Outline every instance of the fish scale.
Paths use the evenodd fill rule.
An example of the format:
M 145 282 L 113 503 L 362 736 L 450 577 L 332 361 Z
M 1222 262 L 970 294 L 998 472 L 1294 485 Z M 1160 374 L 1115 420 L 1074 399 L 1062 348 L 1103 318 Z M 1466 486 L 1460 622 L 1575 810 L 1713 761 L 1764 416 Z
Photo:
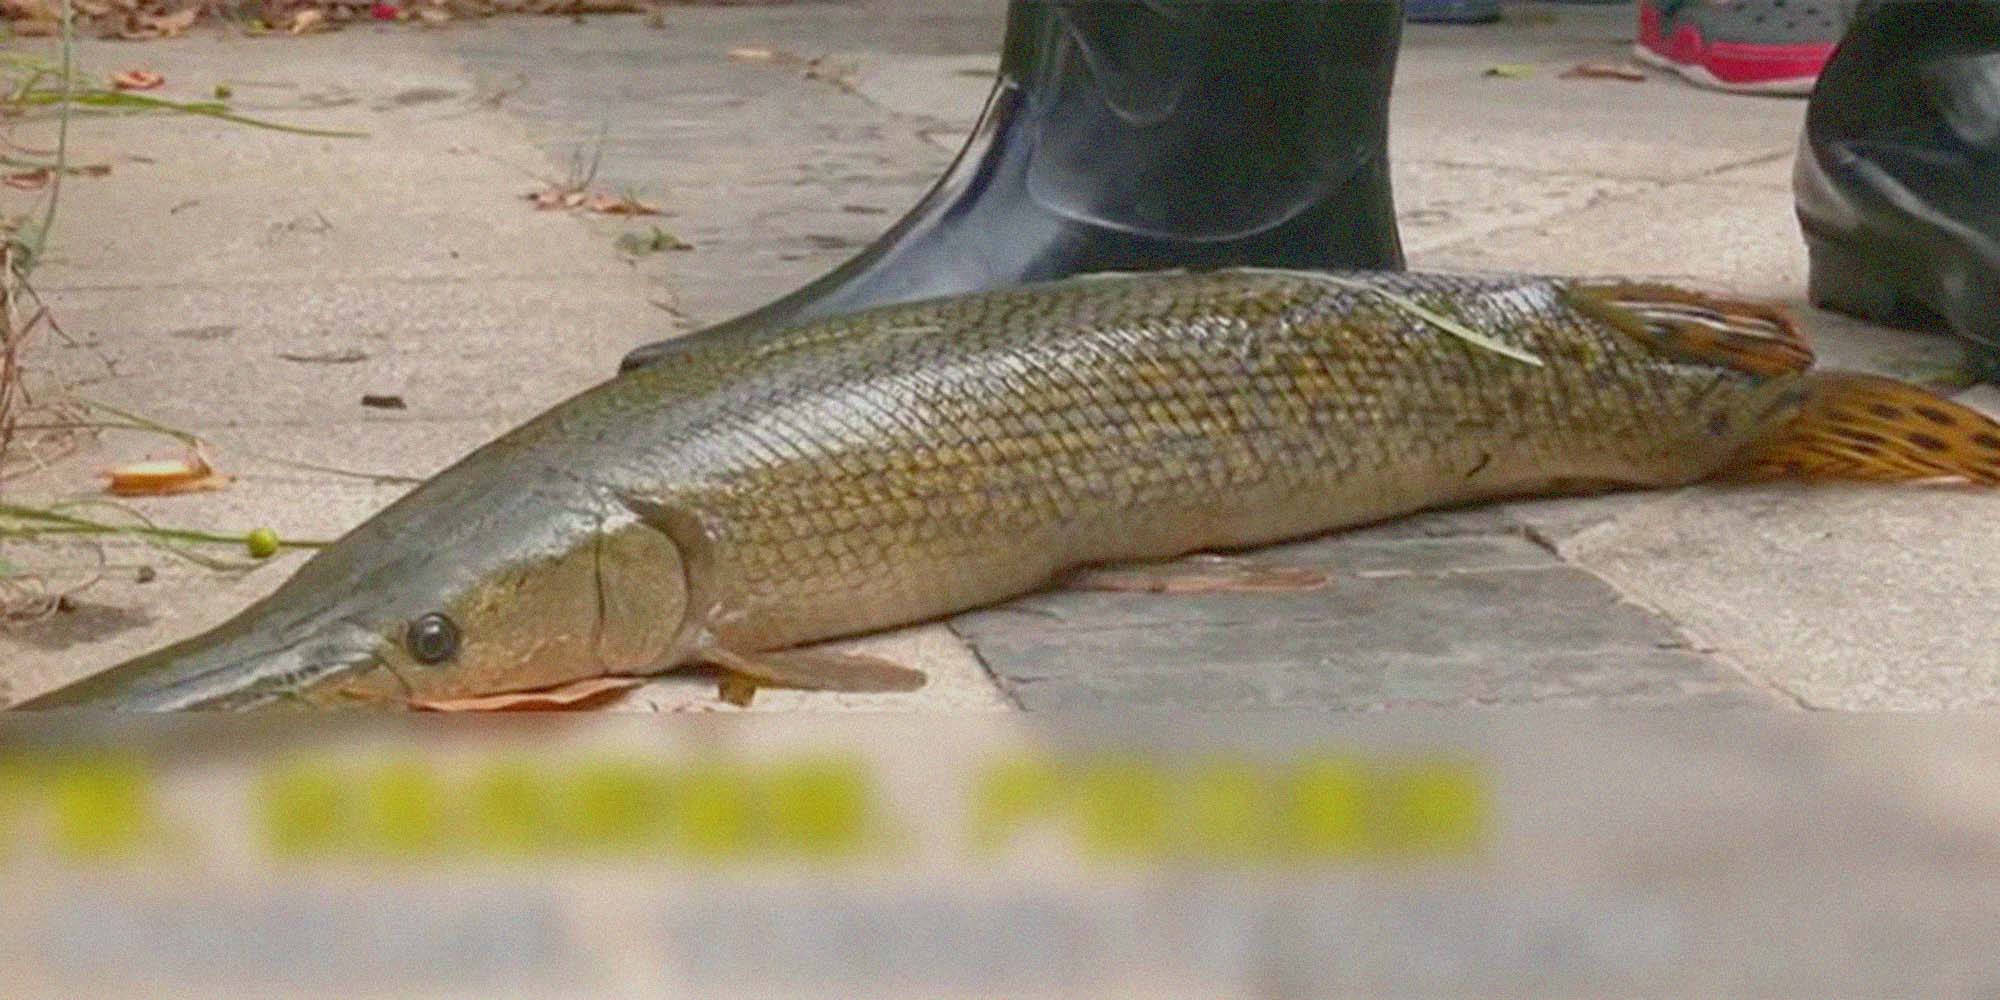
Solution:
M 656 500 L 698 512 L 715 530 L 705 564 L 732 568 L 721 595 L 742 641 L 777 646 L 931 616 L 1032 588 L 1068 564 L 1166 557 L 1193 549 L 1243 546 L 1437 505 L 1534 490 L 1558 479 L 1646 484 L 1689 481 L 1709 472 L 1738 446 L 1687 428 L 1686 409 L 1718 384 L 1748 398 L 1770 381 L 1714 367 L 1674 363 L 1566 303 L 1564 282 L 1545 279 L 1231 271 L 1218 273 L 1111 276 L 876 310 L 732 354 L 695 352 L 630 377 L 623 393 L 665 399 L 621 459 Z M 1415 302 L 1543 359 L 1540 368 L 1459 339 L 1397 302 Z

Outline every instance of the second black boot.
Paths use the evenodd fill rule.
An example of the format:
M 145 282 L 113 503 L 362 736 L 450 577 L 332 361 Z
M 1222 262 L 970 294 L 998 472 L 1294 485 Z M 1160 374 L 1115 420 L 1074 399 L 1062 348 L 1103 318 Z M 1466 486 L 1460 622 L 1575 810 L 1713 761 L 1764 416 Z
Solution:
M 1960 0 L 1876 3 L 1863 8 L 1812 94 L 1795 180 L 1798 212 L 1811 253 L 1810 295 L 1815 305 L 1894 325 L 1950 331 L 1972 343 L 1974 360 L 1991 372 L 2000 371 L 2000 2 Z
M 1400 31 L 1400 4 L 1386 0 L 1012 0 L 998 84 L 968 144 L 935 187 L 881 238 L 829 274 L 753 312 L 681 339 L 648 345 L 626 356 L 624 368 L 648 364 L 688 346 L 879 305 L 1100 271 L 1243 265 L 1309 268 L 1400 268 L 1402 261 L 1391 197 L 1386 147 L 1388 97 Z

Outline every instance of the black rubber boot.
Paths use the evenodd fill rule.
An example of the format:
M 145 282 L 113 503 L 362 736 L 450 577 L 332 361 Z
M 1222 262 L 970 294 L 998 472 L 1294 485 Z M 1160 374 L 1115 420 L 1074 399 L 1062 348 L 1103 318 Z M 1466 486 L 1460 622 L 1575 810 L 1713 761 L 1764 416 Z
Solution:
M 762 308 L 689 337 L 648 345 L 626 356 L 625 368 L 647 364 L 692 345 L 872 306 L 1097 271 L 1250 265 L 1314 268 L 1400 268 L 1386 150 L 1387 104 L 1400 30 L 1400 4 L 1389 0 L 1015 0 L 1011 6 L 998 84 L 969 142 L 947 173 L 919 204 L 871 246 L 820 279 Z
M 2000 358 L 2000 2 L 1929 1 L 1875 3 L 1864 8 L 1823 73 L 1811 100 L 1795 180 L 1798 212 L 1811 254 L 1810 296 L 1815 305 L 1894 325 L 1949 331 L 1972 342 L 1974 359 L 1992 372 Z

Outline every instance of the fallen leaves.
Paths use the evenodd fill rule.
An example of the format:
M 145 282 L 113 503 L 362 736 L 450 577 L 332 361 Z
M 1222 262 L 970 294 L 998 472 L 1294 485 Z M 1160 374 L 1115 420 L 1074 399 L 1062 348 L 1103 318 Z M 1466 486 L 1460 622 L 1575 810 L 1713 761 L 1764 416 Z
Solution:
M 596 214 L 619 216 L 655 216 L 663 214 L 658 208 L 629 195 L 613 195 L 568 185 L 553 185 L 523 196 L 539 210 L 579 210 Z
M 1643 82 L 1648 79 L 1647 74 L 1640 68 L 1630 64 L 1584 63 L 1575 66 L 1559 75 L 1564 79 L 1604 79 L 1634 82 Z
M 645 683 L 646 678 L 623 676 L 606 676 L 577 681 L 547 689 L 451 699 L 417 700 L 411 702 L 412 708 L 440 712 L 538 711 L 564 709 L 579 709 L 593 707 Z
M 586 195 L 580 190 L 552 186 L 540 190 L 528 193 L 525 197 L 541 210 L 552 210 L 577 207 L 581 206 Z
M 12 189 L 31 192 L 45 189 L 55 177 L 55 170 L 50 166 L 0 174 L 0 183 Z M 68 166 L 64 172 L 66 176 L 102 177 L 111 173 L 110 164 L 93 163 Z
M 156 89 L 165 84 L 165 77 L 159 73 L 138 69 L 129 69 L 110 76 L 110 83 L 113 89 L 127 91 L 140 91 Z
M 855 66 L 833 61 L 827 56 L 806 57 L 790 51 L 759 46 L 730 48 L 725 55 L 733 61 L 766 63 L 797 68 L 805 79 L 826 83 L 844 91 L 852 91 Z
M 79 33 L 104 38 L 143 40 L 178 36 L 202 21 L 232 23 L 249 35 L 317 33 L 364 21 L 408 22 L 434 26 L 454 20 L 505 14 L 572 16 L 607 13 L 643 13 L 655 10 L 655 0 L 71 0 Z M 59 33 L 63 0 L 0 0 L 0 14 L 16 36 L 50 37 Z
M 585 211 L 601 214 L 624 216 L 654 216 L 662 214 L 660 210 L 629 195 L 617 196 L 598 193 L 591 195 L 584 200 L 582 207 Z
M 152 459 L 120 465 L 107 470 L 108 492 L 121 497 L 164 496 L 221 489 L 229 483 L 228 477 L 219 474 L 198 448 L 191 448 L 181 456 L 168 459 Z

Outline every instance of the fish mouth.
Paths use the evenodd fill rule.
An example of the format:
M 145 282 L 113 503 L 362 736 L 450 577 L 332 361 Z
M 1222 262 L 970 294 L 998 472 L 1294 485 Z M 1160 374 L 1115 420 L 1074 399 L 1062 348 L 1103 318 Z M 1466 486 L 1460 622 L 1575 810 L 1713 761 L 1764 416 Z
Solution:
M 69 709 L 143 712 L 230 711 L 295 704 L 307 708 L 354 703 L 354 699 L 329 700 L 334 693 L 347 690 L 349 679 L 370 677 L 390 671 L 374 637 L 358 626 L 342 622 L 342 626 L 298 640 L 224 627 L 139 657 L 14 706 L 16 710 Z

